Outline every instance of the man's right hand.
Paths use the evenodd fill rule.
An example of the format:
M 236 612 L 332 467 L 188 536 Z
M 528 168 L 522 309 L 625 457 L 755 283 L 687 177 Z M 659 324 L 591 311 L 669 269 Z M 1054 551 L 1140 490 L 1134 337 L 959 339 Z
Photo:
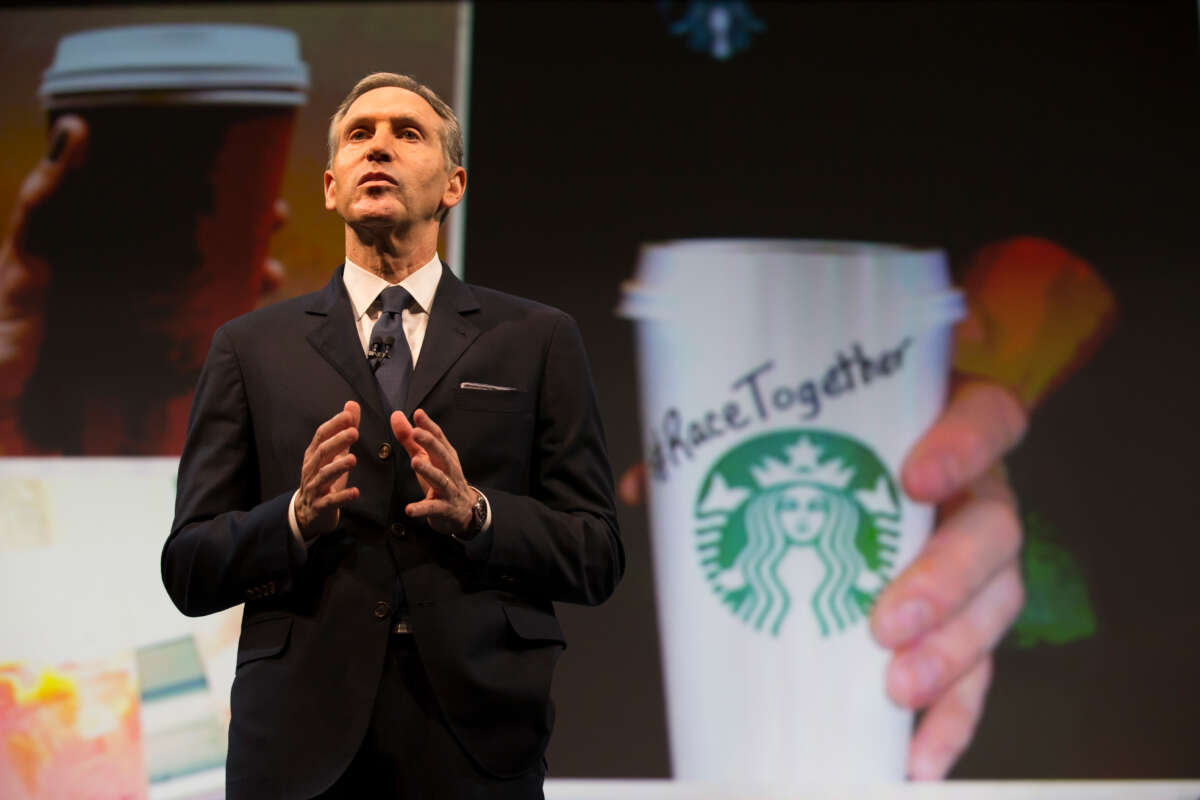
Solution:
M 349 472 L 356 462 L 356 457 L 348 450 L 357 439 L 361 410 L 356 402 L 348 401 L 342 411 L 319 426 L 305 453 L 301 473 L 301 484 L 294 503 L 295 518 L 304 541 L 309 541 L 336 528 L 340 517 L 340 507 L 356 499 L 359 494 L 358 488 L 347 486 Z

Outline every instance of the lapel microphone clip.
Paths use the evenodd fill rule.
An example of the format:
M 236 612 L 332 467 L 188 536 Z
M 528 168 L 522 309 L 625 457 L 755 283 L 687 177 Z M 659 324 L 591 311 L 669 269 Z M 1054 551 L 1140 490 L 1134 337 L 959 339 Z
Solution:
M 373 371 L 376 371 L 382 363 L 383 359 L 390 358 L 392 346 L 394 345 L 395 337 L 391 336 L 380 338 L 371 339 L 367 357 Z

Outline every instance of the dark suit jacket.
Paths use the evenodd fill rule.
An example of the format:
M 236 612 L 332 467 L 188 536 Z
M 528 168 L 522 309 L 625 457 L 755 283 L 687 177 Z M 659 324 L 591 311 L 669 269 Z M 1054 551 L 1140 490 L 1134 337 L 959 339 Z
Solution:
M 441 426 L 459 455 L 466 478 L 487 495 L 493 511 L 492 529 L 464 545 L 403 514 L 404 506 L 422 496 L 406 455 L 391 433 L 384 403 L 363 353 L 339 267 L 324 290 L 242 315 L 217 330 L 198 385 L 180 464 L 176 516 L 161 559 L 164 582 L 175 604 L 187 615 L 204 615 L 245 602 L 232 701 L 227 780 L 229 797 L 308 797 L 322 791 L 347 767 L 367 728 L 385 654 L 396 573 L 400 574 L 418 651 L 446 721 L 466 752 L 486 771 L 504 778 L 539 764 L 555 715 L 549 692 L 554 664 L 565 643 L 550 601 L 596 604 L 610 596 L 624 568 L 603 434 L 581 339 L 572 318 L 553 308 L 461 282 L 444 268 L 404 411 L 422 408 Z M 291 534 L 286 513 L 305 451 L 317 428 L 353 398 L 363 407 L 351 479 L 361 497 L 343 510 L 340 525 L 302 552 Z M 514 392 L 464 388 L 463 382 L 515 388 Z

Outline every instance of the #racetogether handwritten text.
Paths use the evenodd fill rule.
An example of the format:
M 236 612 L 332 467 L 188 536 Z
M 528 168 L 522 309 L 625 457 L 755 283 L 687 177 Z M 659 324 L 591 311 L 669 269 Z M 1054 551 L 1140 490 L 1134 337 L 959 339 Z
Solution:
M 858 342 L 851 344 L 849 356 L 840 350 L 835 354 L 833 363 L 819 375 L 797 382 L 779 381 L 774 374 L 775 361 L 769 360 L 733 379 L 729 398 L 698 413 L 687 416 L 676 407 L 668 408 L 657 425 L 651 429 L 648 463 L 655 480 L 666 480 L 671 469 L 679 466 L 681 459 L 693 459 L 696 450 L 709 441 L 746 427 L 755 421 L 764 422 L 779 414 L 799 414 L 801 420 L 810 421 L 819 416 L 825 403 L 894 374 L 903 367 L 905 351 L 913 342 L 908 336 L 894 347 L 885 349 L 872 359 Z

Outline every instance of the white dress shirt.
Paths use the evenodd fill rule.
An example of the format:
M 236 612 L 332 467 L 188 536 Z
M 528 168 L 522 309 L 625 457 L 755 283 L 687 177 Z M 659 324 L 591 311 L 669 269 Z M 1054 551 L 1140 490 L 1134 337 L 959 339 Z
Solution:
M 437 254 L 423 266 L 411 273 L 398 284 L 408 291 L 414 300 L 402 313 L 402 325 L 412 356 L 413 365 L 415 369 L 428 325 L 429 316 L 443 268 Z M 378 299 L 381 292 L 392 284 L 381 277 L 364 269 L 347 259 L 345 263 L 343 280 L 349 296 L 364 354 L 368 352 L 371 333 L 381 313 L 381 306 Z

